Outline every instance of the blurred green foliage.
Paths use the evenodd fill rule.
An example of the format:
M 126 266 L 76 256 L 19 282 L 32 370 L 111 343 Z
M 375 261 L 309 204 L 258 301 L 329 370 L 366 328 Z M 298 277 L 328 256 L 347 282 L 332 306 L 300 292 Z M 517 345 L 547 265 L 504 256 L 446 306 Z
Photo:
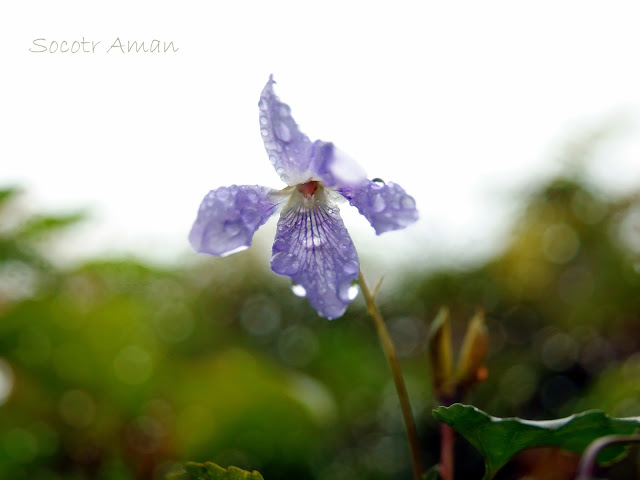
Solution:
M 132 260 L 93 261 L 72 269 L 56 268 L 46 254 L 49 240 L 82 217 L 76 214 L 58 217 L 20 214 L 18 191 L 0 190 L 0 479 L 161 479 L 183 460 L 208 461 L 259 471 L 268 480 L 303 478 L 325 480 L 410 478 L 410 467 L 402 422 L 390 374 L 360 299 L 355 301 L 343 318 L 330 322 L 316 316 L 305 300 L 292 295 L 286 280 L 270 273 L 251 250 L 225 259 L 202 259 L 170 270 Z M 575 175 L 555 179 L 529 193 L 505 250 L 485 263 L 465 270 L 406 272 L 406 283 L 387 289 L 381 308 L 400 354 L 423 445 L 425 466 L 438 462 L 438 431 L 434 418 L 426 348 L 429 325 L 442 305 L 450 307 L 454 342 L 460 345 L 466 322 L 479 307 L 485 311 L 489 335 L 488 378 L 465 400 L 495 415 L 543 419 L 597 407 L 614 416 L 640 415 L 640 203 L 637 197 L 609 198 Z M 456 445 L 465 462 L 457 468 L 459 478 L 480 478 L 483 460 L 461 441 Z M 516 459 L 498 478 L 515 478 L 529 467 Z M 618 467 L 632 477 L 638 474 L 634 455 Z
M 184 466 L 184 471 L 172 473 L 167 478 L 167 480 L 263 480 L 263 477 L 257 471 L 251 472 L 245 471 L 232 466 L 227 469 L 222 468 L 216 464 L 209 462 L 202 463 L 186 462 Z

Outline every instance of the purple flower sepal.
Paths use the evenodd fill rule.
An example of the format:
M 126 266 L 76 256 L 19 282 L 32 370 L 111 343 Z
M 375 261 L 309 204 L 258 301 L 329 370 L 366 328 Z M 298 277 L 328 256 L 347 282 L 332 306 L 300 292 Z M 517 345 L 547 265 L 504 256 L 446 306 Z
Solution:
M 274 80 L 271 76 L 261 94 L 259 105 L 260 130 L 268 157 L 280 177 L 288 186 L 280 191 L 261 186 L 234 185 L 210 191 L 203 200 L 189 237 L 192 247 L 198 252 L 219 256 L 231 255 L 250 246 L 254 234 L 276 211 L 281 211 L 272 251 L 271 268 L 276 273 L 287 276 L 304 291 L 311 305 L 321 316 L 332 319 L 342 316 L 353 297 L 353 286 L 359 274 L 359 259 L 354 245 L 340 216 L 338 204 L 346 199 L 371 223 L 377 234 L 406 227 L 418 219 L 415 201 L 397 184 L 368 180 L 363 169 L 331 143 L 318 140 L 312 142 L 299 129 L 291 115 L 289 106 L 281 102 L 273 91 Z

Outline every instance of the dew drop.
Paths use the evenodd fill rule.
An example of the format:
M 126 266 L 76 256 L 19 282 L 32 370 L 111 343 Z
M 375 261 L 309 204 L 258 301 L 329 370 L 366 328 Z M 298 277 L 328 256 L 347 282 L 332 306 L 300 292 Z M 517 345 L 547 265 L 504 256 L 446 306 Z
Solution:
M 292 283 L 291 288 L 291 292 L 292 290 L 293 294 L 299 297 L 305 297 L 307 294 L 306 289 L 301 285 L 296 283 Z
M 242 227 L 242 223 L 235 221 L 228 221 L 224 223 L 224 228 L 223 226 L 225 233 L 226 233 L 232 236 L 237 234 L 241 231 Z
M 249 227 L 253 228 L 259 223 L 260 219 L 260 215 L 258 211 L 254 208 L 249 207 L 245 207 L 241 213 L 241 217 L 244 223 Z
M 385 186 L 385 182 L 380 178 L 375 178 L 371 180 L 374 185 L 374 187 L 379 188 L 381 188 Z
M 406 196 L 402 199 L 401 203 L 402 207 L 407 209 L 411 209 L 415 207 L 415 202 L 413 198 L 408 196 Z
M 223 253 L 219 256 L 223 257 L 226 257 L 245 250 L 248 249 L 248 246 L 240 246 L 233 249 Z
M 275 164 L 277 161 L 277 157 L 275 155 L 271 155 L 270 154 L 269 159 L 272 164 Z
M 281 122 L 277 124 L 276 132 L 276 136 L 277 134 L 278 138 L 285 142 L 289 142 L 291 139 L 291 133 L 289 127 L 284 123 Z
M 352 301 L 357 295 L 359 290 L 358 284 L 356 280 L 350 281 L 347 280 L 341 284 L 339 288 L 338 294 L 341 300 L 348 302 Z
M 358 284 L 354 282 L 348 289 L 347 293 L 347 297 L 350 301 L 354 299 L 355 299 L 358 294 L 359 290 L 359 288 Z
M 220 187 L 220 188 L 216 190 L 215 194 L 218 199 L 223 200 L 227 200 L 229 197 L 230 193 L 228 188 L 226 187 Z
M 260 124 L 264 126 L 267 125 L 268 121 L 267 117 L 263 116 L 261 116 L 260 119 Z
M 354 262 L 350 261 L 351 262 L 347 262 L 344 266 L 343 269 L 345 273 L 351 275 L 357 273 L 359 269 L 358 265 Z
M 274 254 L 271 259 L 271 266 L 273 270 L 277 273 L 288 276 L 292 276 L 299 272 L 300 268 L 300 262 L 293 254 L 283 251 L 281 251 Z
M 386 203 L 381 194 L 376 194 L 373 200 L 372 209 L 375 212 L 380 212 L 384 210 L 386 206 Z
M 263 137 L 267 137 L 269 135 L 269 131 L 265 128 L 261 128 L 261 134 Z

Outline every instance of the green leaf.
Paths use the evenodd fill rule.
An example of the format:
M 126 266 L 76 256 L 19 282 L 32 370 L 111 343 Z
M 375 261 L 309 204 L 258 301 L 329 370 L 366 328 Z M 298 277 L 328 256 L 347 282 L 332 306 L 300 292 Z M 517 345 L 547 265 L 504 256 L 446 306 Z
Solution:
M 1 188 L 0 191 L 0 207 L 1 207 L 21 192 L 21 190 L 16 187 L 11 187 L 7 188 Z
M 73 214 L 51 216 L 41 215 L 33 216 L 19 227 L 17 234 L 20 238 L 32 238 L 42 235 L 46 235 L 55 231 L 60 230 L 80 222 L 86 218 L 86 214 L 82 212 L 71 213 Z
M 440 407 L 433 411 L 434 418 L 452 427 L 472 444 L 481 454 L 485 462 L 485 479 L 491 479 L 515 454 L 524 449 L 541 446 L 553 446 L 581 454 L 593 440 L 606 435 L 635 433 L 640 427 L 640 417 L 628 418 L 613 418 L 600 411 L 588 411 L 560 419 L 545 421 L 533 421 L 516 418 L 500 418 L 494 417 L 472 406 L 457 404 L 447 407 Z M 609 447 L 598 456 L 599 463 L 610 463 L 621 458 L 625 452 L 625 447 Z
M 261 474 L 256 471 L 250 472 L 231 466 L 225 469 L 212 462 L 199 463 L 191 462 L 187 462 L 184 466 L 184 471 L 170 474 L 166 480 L 264 480 Z
M 439 465 L 435 465 L 432 467 L 422 475 L 421 480 L 441 480 L 442 477 L 440 476 L 439 471 Z

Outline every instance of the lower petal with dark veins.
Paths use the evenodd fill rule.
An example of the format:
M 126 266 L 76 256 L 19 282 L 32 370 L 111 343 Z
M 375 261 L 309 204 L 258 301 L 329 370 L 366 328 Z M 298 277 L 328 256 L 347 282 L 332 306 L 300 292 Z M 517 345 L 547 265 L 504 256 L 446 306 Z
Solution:
M 325 202 L 317 203 L 310 207 L 301 202 L 282 212 L 278 224 L 272 252 L 271 267 L 274 272 L 290 277 L 292 281 L 302 286 L 311 305 L 320 315 L 332 320 L 343 315 L 349 303 L 353 300 L 352 287 L 358 276 L 359 268 L 359 259 L 353 242 L 339 214 L 338 208 Z

